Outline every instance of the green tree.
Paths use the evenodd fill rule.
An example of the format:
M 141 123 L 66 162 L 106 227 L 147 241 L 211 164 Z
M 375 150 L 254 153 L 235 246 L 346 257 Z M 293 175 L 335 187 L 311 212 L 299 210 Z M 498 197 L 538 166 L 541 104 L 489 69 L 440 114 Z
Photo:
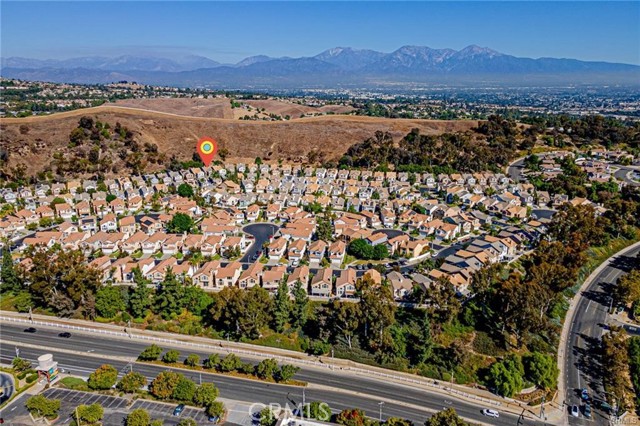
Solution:
M 602 336 L 601 352 L 602 356 L 601 360 L 603 382 L 605 391 L 609 394 L 610 400 L 627 401 L 628 375 L 630 361 L 625 333 L 618 327 L 612 327 L 611 332 L 607 333 Z
M 432 416 L 425 422 L 425 426 L 468 426 L 468 423 L 461 419 L 453 408 L 449 408 L 444 410 L 440 411 Z
M 559 372 L 555 358 L 556 357 L 538 352 L 534 352 L 523 357 L 523 362 L 525 370 L 525 376 L 540 388 L 548 390 L 555 389 L 557 386 L 557 381 Z
M 335 300 L 330 303 L 332 303 L 330 311 L 331 312 L 330 321 L 331 327 L 336 336 L 340 336 L 345 339 L 350 349 L 352 348 L 353 339 L 360 325 L 360 321 L 361 313 L 359 304 Z
M 542 163 L 542 161 L 537 155 L 533 154 L 525 158 L 524 163 L 525 168 L 532 171 L 540 171 L 541 169 L 540 167 Z
M 138 357 L 138 360 L 143 361 L 155 361 L 159 358 L 162 353 L 163 349 L 155 344 L 153 344 L 142 351 Z
M 60 409 L 60 400 L 47 398 L 42 395 L 36 395 L 29 398 L 26 403 L 26 406 L 30 413 L 36 417 L 45 417 L 51 419 L 57 417 L 58 413 Z
M 193 313 L 194 315 L 201 316 L 206 312 L 211 305 L 213 300 L 209 294 L 201 288 L 194 285 L 190 285 L 183 287 L 183 306 L 188 307 L 189 312 Z
M 172 393 L 172 398 L 180 401 L 187 402 L 192 402 L 194 398 L 196 391 L 196 384 L 192 381 L 188 379 L 183 376 L 181 376 L 177 384 Z
M 318 239 L 325 241 L 331 241 L 333 238 L 333 226 L 330 218 L 326 217 L 317 216 L 317 235 Z
M 327 422 L 331 420 L 332 413 L 331 409 L 327 403 L 318 401 L 313 401 L 305 406 L 305 417 Z
M 373 259 L 373 247 L 367 243 L 367 241 L 363 239 L 356 239 L 351 241 L 347 247 L 348 253 L 354 256 L 359 259 Z
M 15 269 L 11 253 L 8 249 L 4 249 L 2 259 L 2 266 L 0 270 L 0 293 L 15 292 L 21 289 L 21 283 Z
M 177 426 L 198 426 L 196 421 L 194 419 L 188 418 L 184 418 L 182 419 L 181 419 Z
M 12 366 L 13 370 L 17 373 L 24 371 L 25 371 L 31 368 L 31 362 L 25 359 L 18 357 L 14 357 L 12 361 Z
M 274 426 L 277 422 L 277 418 L 275 414 L 270 407 L 266 407 L 260 411 L 259 421 L 259 425 L 262 426 Z
M 288 287 L 284 279 L 280 281 L 280 282 L 274 297 L 273 322 L 274 330 L 279 333 L 283 332 L 286 323 L 289 318 L 291 309 L 291 300 L 290 302 Z
M 278 372 L 278 365 L 276 360 L 272 359 L 264 359 L 257 364 L 255 368 L 255 373 L 258 378 L 265 379 L 273 379 L 275 374 Z
M 90 374 L 87 383 L 89 388 L 95 390 L 106 390 L 111 388 L 115 385 L 117 380 L 118 372 L 112 365 L 104 364 Z
M 345 409 L 340 412 L 336 417 L 336 423 L 345 426 L 363 426 L 367 425 L 367 421 L 366 416 L 364 411 L 359 409 Z
M 211 354 L 203 363 L 204 368 L 211 369 L 217 369 L 220 363 L 220 356 L 217 354 Z
M 126 302 L 121 288 L 110 285 L 104 286 L 98 289 L 96 293 L 96 302 L 95 300 L 96 311 L 99 316 L 110 319 L 116 316 L 120 312 L 124 311 L 126 308 Z
M 229 333 L 234 333 L 239 337 L 254 339 L 260 337 L 260 330 L 267 326 L 271 320 L 272 307 L 273 301 L 269 293 L 263 287 L 256 286 L 246 290 L 235 287 L 227 287 L 218 293 L 210 311 L 213 321 L 218 323 Z
M 150 281 L 146 280 L 142 274 L 141 270 L 137 267 L 133 269 L 134 281 L 136 285 L 132 288 L 129 300 L 131 314 L 136 318 L 143 318 L 146 314 L 152 302 L 151 297 L 151 291 L 148 287 Z
M 154 310 L 163 317 L 163 319 L 168 320 L 181 313 L 184 307 L 184 287 L 177 279 L 175 275 L 169 268 L 166 273 L 165 277 L 156 293 Z
M 356 281 L 356 290 L 360 297 L 359 306 L 362 317 L 361 321 L 364 325 L 365 329 L 365 336 L 368 340 L 369 347 L 377 351 L 384 352 L 392 346 L 392 338 L 390 334 L 390 327 L 394 324 L 396 307 L 394 298 L 389 285 L 376 285 L 374 281 L 368 275 Z
M 491 365 L 487 378 L 489 383 L 495 388 L 498 394 L 504 397 L 511 397 L 520 392 L 524 385 L 524 378 L 523 380 L 524 369 L 522 362 L 519 356 L 515 355 L 506 358 L 502 361 L 498 361 Z
M 223 403 L 219 401 L 215 401 L 205 406 L 205 410 L 207 415 L 210 416 L 217 416 L 220 418 L 224 415 L 225 409 L 225 407 Z
M 308 307 L 309 301 L 307 292 L 302 283 L 298 279 L 294 285 L 292 293 L 294 299 L 291 305 L 290 316 L 290 322 L 295 329 L 302 329 L 306 325 L 308 317 Z
M 23 313 L 29 312 L 29 309 L 33 307 L 33 301 L 30 294 L 26 291 L 21 291 L 17 293 L 14 299 L 14 305 L 17 311 Z
M 230 352 L 225 358 L 221 360 L 219 364 L 219 368 L 221 372 L 228 372 L 235 371 L 241 367 L 242 362 L 238 356 Z
M 411 420 L 404 419 L 397 417 L 391 417 L 385 420 L 384 425 L 387 426 L 413 426 L 413 422 L 409 421 Z
M 132 411 L 127 415 L 125 423 L 126 426 L 149 426 L 150 422 L 151 422 L 151 418 L 149 414 L 145 409 L 140 408 Z
M 299 367 L 289 364 L 285 364 L 280 367 L 280 370 L 276 373 L 275 378 L 277 382 L 287 382 L 292 379 L 295 375 L 300 369 Z
M 373 247 L 372 258 L 376 260 L 381 260 L 385 259 L 389 257 L 389 252 L 387 246 L 384 244 L 379 244 Z
M 178 186 L 177 191 L 177 192 L 180 196 L 188 198 L 192 198 L 194 195 L 194 191 L 191 185 L 190 185 L 186 183 L 183 183 Z
M 183 213 L 176 213 L 173 217 L 171 221 L 167 225 L 167 229 L 169 232 L 180 233 L 189 232 L 194 226 L 194 222 L 192 218 L 188 215 Z
M 139 390 L 147 384 L 147 379 L 143 374 L 136 372 L 132 371 L 124 375 L 118 383 L 117 388 L 122 391 L 128 393 L 133 393 Z
M 150 391 L 153 396 L 159 399 L 168 399 L 172 396 L 175 389 L 183 376 L 178 373 L 170 371 L 165 371 L 158 374 L 155 379 L 151 382 L 150 387 Z
M 29 290 L 35 302 L 41 306 L 48 307 L 61 316 L 67 316 L 77 312 L 83 316 L 92 318 L 95 314 L 95 292 L 102 286 L 101 279 L 101 272 L 87 265 L 84 254 L 78 250 L 71 251 L 63 250 L 59 245 L 55 245 L 50 248 L 45 249 L 40 246 L 33 246 L 26 250 L 25 257 L 33 259 L 32 267 L 27 271 L 26 278 L 29 283 Z
M 212 383 L 203 383 L 202 385 L 198 386 L 196 390 L 194 395 L 193 402 L 202 407 L 207 407 L 215 401 L 219 395 L 219 391 L 216 386 Z
M 410 322 L 406 328 L 407 353 L 407 357 L 412 365 L 417 365 L 424 364 L 431 358 L 433 351 L 433 342 L 431 334 L 431 326 L 428 315 L 425 311 L 420 318 Z
M 163 355 L 162 360 L 164 363 L 168 363 L 169 364 L 178 362 L 180 356 L 180 352 L 177 350 L 173 350 L 173 349 L 168 351 Z
M 104 410 L 102 406 L 97 403 L 89 405 L 81 405 L 77 407 L 75 412 L 80 421 L 79 423 L 86 424 L 95 424 L 99 422 L 103 418 L 104 414 Z
M 631 270 L 629 273 L 623 275 L 618 279 L 617 284 L 614 288 L 613 292 L 614 298 L 617 302 L 626 305 L 634 302 L 640 299 L 640 268 Z
M 455 288 L 448 278 L 444 277 L 440 277 L 427 289 L 426 298 L 430 301 L 428 310 L 432 319 L 438 323 L 450 323 L 457 315 L 461 308 L 461 303 L 456 294 Z
M 184 362 L 185 365 L 193 367 L 199 365 L 200 361 L 200 357 L 196 354 L 191 354 L 189 355 L 188 355 Z

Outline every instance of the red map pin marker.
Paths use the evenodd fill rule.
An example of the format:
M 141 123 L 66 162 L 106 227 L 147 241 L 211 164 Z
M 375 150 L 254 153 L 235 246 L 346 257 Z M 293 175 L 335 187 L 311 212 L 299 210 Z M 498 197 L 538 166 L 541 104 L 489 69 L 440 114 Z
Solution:
M 209 166 L 214 157 L 216 153 L 218 148 L 217 143 L 213 138 L 207 137 L 202 137 L 197 143 L 196 149 L 199 155 L 205 166 Z

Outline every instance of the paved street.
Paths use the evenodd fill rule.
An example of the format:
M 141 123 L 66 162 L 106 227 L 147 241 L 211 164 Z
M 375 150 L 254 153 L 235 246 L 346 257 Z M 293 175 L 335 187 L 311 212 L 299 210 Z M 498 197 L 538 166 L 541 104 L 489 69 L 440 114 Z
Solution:
M 579 297 L 575 310 L 575 315 L 571 325 L 569 337 L 564 350 L 566 354 L 565 399 L 567 405 L 580 404 L 579 389 L 587 388 L 594 399 L 605 400 L 602 385 L 602 367 L 597 355 L 601 337 L 604 332 L 609 320 L 608 311 L 610 304 L 611 287 L 622 274 L 629 271 L 635 261 L 636 254 L 640 252 L 640 246 L 620 256 L 614 257 L 611 263 L 600 271 L 592 282 Z M 608 415 L 595 409 L 592 420 L 585 419 L 582 415 L 577 419 L 570 416 L 570 424 L 582 425 L 599 424 L 608 424 Z
M 514 425 L 518 417 L 504 412 L 499 419 L 489 419 L 481 415 L 482 405 L 459 400 L 447 394 L 439 394 L 415 386 L 350 374 L 349 380 L 345 380 L 346 373 L 309 367 L 301 370 L 295 378 L 311 383 L 306 392 L 307 401 L 318 400 L 327 402 L 333 408 L 338 410 L 351 407 L 359 407 L 370 413 L 377 413 L 379 401 L 385 401 L 384 417 L 395 416 L 408 418 L 420 424 L 433 412 L 451 406 L 467 419 L 497 425 Z M 56 337 L 59 330 L 39 327 L 36 334 L 23 333 L 24 326 L 2 323 L 0 330 L 4 340 L 11 342 L 16 341 L 42 345 L 48 347 L 47 352 L 53 353 L 62 368 L 75 374 L 86 376 L 101 364 L 108 361 L 121 372 L 128 362 L 107 360 L 99 355 L 135 358 L 147 344 L 135 341 L 112 340 L 109 336 L 80 335 L 76 332 L 69 340 Z M 292 405 L 302 400 L 302 388 L 278 385 L 221 375 L 202 373 L 202 381 L 213 381 L 220 388 L 222 397 L 237 400 L 248 400 L 267 404 L 273 402 L 281 404 L 288 402 Z M 167 367 L 135 363 L 133 368 L 151 379 Z M 2 345 L 0 359 L 5 363 L 14 356 L 14 345 Z M 22 347 L 21 355 L 32 360 L 45 351 L 40 349 Z M 209 354 L 189 349 L 181 348 L 183 357 L 190 353 L 197 353 L 204 357 Z M 195 372 L 185 372 L 195 381 L 199 381 L 199 374 Z M 523 424 L 544 424 L 527 419 Z M 73 351 L 75 353 L 59 352 L 56 348 Z
M 258 252 L 263 251 L 263 244 L 269 240 L 271 236 L 273 236 L 278 229 L 277 225 L 266 223 L 254 223 L 244 227 L 243 231 L 251 235 L 255 238 L 254 241 L 240 261 L 244 263 L 248 262 L 251 263 L 255 262 L 254 256 L 258 259 Z

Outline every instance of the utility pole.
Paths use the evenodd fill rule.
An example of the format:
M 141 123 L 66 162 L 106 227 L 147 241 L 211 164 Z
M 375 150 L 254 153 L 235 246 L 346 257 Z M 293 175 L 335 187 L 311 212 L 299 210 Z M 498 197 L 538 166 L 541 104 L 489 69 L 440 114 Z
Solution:
M 543 396 L 542 399 L 540 410 L 540 418 L 543 419 L 544 419 L 545 415 L 544 406 L 545 400 L 545 396 Z
M 75 410 L 77 425 L 78 426 L 80 426 L 80 420 L 78 412 L 78 407 L 76 407 Z
M 384 401 L 380 401 L 378 405 L 379 405 L 379 422 L 382 423 L 382 411 L 384 403 Z

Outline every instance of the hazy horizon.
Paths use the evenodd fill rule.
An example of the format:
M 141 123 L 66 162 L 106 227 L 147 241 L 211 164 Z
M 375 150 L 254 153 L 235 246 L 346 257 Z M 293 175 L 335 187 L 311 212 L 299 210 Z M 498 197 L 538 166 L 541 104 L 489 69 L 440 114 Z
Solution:
M 19 57 L 38 59 L 64 59 L 92 56 L 117 57 L 122 55 L 149 56 L 175 59 L 187 55 L 203 56 L 222 63 L 235 63 L 247 57 L 258 55 L 274 57 L 310 57 L 335 46 L 374 50 L 389 53 L 405 45 L 426 46 L 436 49 L 450 48 L 456 51 L 473 44 L 509 55 L 533 58 L 550 57 L 640 65 L 640 2 L 634 2 L 360 2 L 184 2 L 26 2 L 2 1 L 2 58 Z

